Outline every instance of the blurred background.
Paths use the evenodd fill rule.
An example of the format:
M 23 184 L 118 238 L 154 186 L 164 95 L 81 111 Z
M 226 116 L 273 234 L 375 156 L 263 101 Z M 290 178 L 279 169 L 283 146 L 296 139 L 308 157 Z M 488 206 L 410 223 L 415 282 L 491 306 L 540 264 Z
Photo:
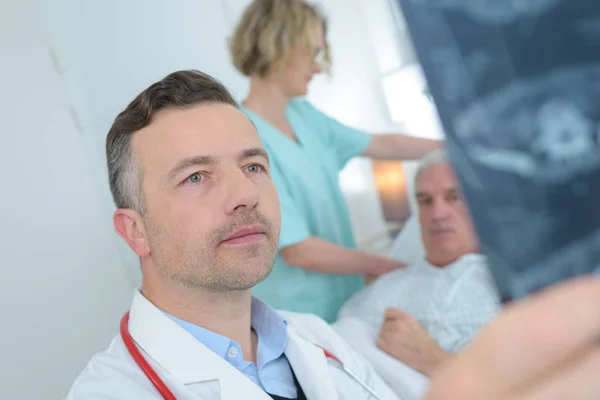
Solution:
M 70 385 L 93 353 L 105 348 L 118 329 L 119 318 L 129 306 L 133 290 L 140 283 L 138 260 L 113 231 L 111 218 L 114 207 L 109 192 L 104 159 L 104 138 L 116 114 L 145 87 L 174 70 L 194 68 L 207 72 L 223 82 L 240 101 L 245 96 L 249 82 L 231 66 L 226 42 L 248 0 L 0 0 L 0 75 L 1 79 L 0 116 L 0 243 L 1 265 L 0 292 L 2 308 L 0 333 L 0 399 L 57 399 L 65 396 Z M 401 131 L 421 137 L 440 138 L 442 134 L 401 17 L 393 0 L 319 0 L 329 20 L 328 39 L 332 49 L 332 73 L 312 81 L 309 98 L 317 107 L 346 124 L 372 132 Z M 354 230 L 360 249 L 385 254 L 393 236 L 411 213 L 412 163 L 374 162 L 357 158 L 348 165 L 340 177 L 350 208 Z

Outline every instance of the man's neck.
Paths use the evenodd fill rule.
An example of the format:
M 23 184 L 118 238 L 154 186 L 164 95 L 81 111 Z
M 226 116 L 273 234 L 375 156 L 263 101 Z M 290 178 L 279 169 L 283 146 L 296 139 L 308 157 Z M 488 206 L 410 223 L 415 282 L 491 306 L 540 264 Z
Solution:
M 439 268 L 444 268 L 451 264 L 455 262 L 458 258 L 447 258 L 449 257 L 439 258 L 427 256 L 426 259 L 427 263 L 428 263 L 432 266 Z
M 245 107 L 256 113 L 268 121 L 279 121 L 285 118 L 285 112 L 287 105 L 291 99 L 281 89 L 277 84 L 268 80 L 256 77 L 252 77 L 250 83 L 250 90 L 246 99 L 243 103 Z
M 158 287 L 144 280 L 142 287 L 142 294 L 157 307 L 173 316 L 233 340 L 240 344 L 245 360 L 256 362 L 256 335 L 251 329 L 251 291 L 219 292 L 210 292 L 171 284 Z
M 426 257 L 426 261 L 431 265 L 435 267 L 442 268 L 446 267 L 454 263 L 460 259 L 464 256 L 468 254 L 473 254 L 478 252 L 474 249 L 469 249 L 469 250 L 455 254 L 442 253 L 438 254 L 433 254 L 429 253 Z

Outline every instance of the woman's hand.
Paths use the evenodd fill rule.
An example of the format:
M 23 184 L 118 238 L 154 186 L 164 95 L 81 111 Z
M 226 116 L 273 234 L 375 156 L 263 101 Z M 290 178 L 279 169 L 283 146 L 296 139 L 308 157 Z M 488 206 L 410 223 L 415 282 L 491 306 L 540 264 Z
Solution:
M 600 343 L 600 280 L 596 278 L 580 278 L 547 290 L 521 303 L 510 306 L 490 324 L 484 328 L 472 343 L 434 374 L 426 400 L 444 400 L 451 399 L 474 400 L 574 399 L 581 400 L 600 398 Z

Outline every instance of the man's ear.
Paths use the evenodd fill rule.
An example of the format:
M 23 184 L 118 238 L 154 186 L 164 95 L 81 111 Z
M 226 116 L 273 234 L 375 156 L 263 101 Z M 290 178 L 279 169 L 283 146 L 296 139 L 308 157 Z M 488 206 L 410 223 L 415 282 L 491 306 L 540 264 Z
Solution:
M 142 216 L 138 212 L 131 209 L 117 209 L 113 216 L 113 222 L 115 230 L 127 243 L 134 252 L 140 257 L 147 256 L 150 252 L 150 247 L 147 238 L 145 227 Z

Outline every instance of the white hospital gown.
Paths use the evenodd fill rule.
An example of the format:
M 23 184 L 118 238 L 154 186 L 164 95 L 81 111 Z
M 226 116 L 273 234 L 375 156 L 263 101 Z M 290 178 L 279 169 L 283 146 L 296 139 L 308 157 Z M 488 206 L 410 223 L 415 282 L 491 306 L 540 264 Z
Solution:
M 396 307 L 410 314 L 418 320 L 440 347 L 449 352 L 455 352 L 468 343 L 481 327 L 494 317 L 500 308 L 500 302 L 484 256 L 477 254 L 468 254 L 448 266 L 441 268 L 432 266 L 424 260 L 406 267 L 383 275 L 352 297 L 340 310 L 339 318 L 353 317 L 366 321 L 379 330 L 382 322 L 384 310 L 388 307 Z

